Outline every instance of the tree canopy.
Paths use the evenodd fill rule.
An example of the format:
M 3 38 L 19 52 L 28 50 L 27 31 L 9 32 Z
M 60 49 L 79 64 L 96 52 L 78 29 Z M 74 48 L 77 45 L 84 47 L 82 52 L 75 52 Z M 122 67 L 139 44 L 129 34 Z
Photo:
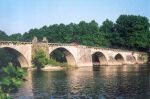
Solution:
M 147 50 L 150 45 L 150 29 L 149 31 L 150 26 L 148 18 L 144 17 L 145 16 L 127 15 L 120 15 L 116 21 L 115 23 L 108 19 L 106 19 L 100 26 L 95 20 L 89 21 L 91 22 L 80 21 L 78 24 L 72 23 L 66 25 L 61 23 L 62 24 L 55 24 L 48 26 L 43 26 L 42 28 L 36 29 L 38 28 L 31 29 L 27 32 L 26 32 L 22 35 L 19 33 L 8 36 L 5 32 L 1 31 L 0 32 L 0 40 L 25 41 L 32 41 L 33 37 L 35 36 L 42 40 L 43 37 L 47 37 L 48 41 L 51 43 L 70 43 L 75 42 L 82 45 L 104 47 L 118 48 L 132 50 L 147 51 Z
M 148 19 L 145 17 L 140 16 L 128 15 L 122 15 L 117 19 L 116 24 L 116 29 L 115 27 L 117 34 L 118 32 L 119 37 L 123 39 L 124 41 L 124 42 L 121 46 L 125 47 L 129 49 L 136 49 L 143 50 L 148 47 L 148 43 L 150 42 L 148 42 L 150 38 L 148 37 L 149 33 L 149 27 L 150 25 Z
M 0 30 L 0 40 L 8 40 L 9 38 L 7 34 L 3 31 Z

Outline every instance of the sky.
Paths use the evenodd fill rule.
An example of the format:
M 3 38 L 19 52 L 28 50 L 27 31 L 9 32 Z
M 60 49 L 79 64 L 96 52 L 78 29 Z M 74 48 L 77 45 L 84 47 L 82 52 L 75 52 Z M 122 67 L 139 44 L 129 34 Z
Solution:
M 126 14 L 131 15 L 129 14 L 145 16 L 150 20 L 150 0 L 0 0 L 0 30 L 4 31 L 9 35 L 15 33 L 22 33 L 27 32 L 32 28 L 39 28 L 44 26 L 45 25 L 50 26 L 48 25 L 56 24 L 65 23 L 63 24 L 68 24 L 72 22 L 74 23 L 78 23 L 83 20 L 89 22 L 92 20 L 94 20 L 100 24 L 101 25 L 104 20 L 108 19 L 113 21 L 114 23 L 118 17 L 122 14 Z

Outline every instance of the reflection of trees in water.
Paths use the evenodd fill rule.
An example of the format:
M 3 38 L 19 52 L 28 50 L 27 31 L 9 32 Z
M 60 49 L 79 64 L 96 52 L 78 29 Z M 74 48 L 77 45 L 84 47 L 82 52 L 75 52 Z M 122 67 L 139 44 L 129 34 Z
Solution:
M 17 58 L 18 57 L 18 53 L 10 49 L 6 48 L 1 48 L 0 51 L 0 67 L 7 66 L 9 62 L 12 62 L 14 66 L 20 66 L 20 64 Z

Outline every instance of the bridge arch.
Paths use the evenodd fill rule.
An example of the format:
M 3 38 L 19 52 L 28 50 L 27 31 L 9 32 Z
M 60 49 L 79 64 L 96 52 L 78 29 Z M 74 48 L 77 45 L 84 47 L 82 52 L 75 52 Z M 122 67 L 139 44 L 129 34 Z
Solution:
M 136 63 L 136 58 L 132 55 L 126 55 L 126 61 L 133 62 L 131 63 Z
M 133 56 L 134 62 L 137 63 L 137 60 L 135 56 Z
M 92 56 L 92 61 L 93 65 L 108 65 L 107 59 L 104 53 L 98 51 L 98 52 L 93 53 Z
M 56 52 L 57 53 L 56 51 L 60 51 L 60 52 L 64 53 L 65 61 L 66 59 L 67 64 L 74 66 L 76 66 L 76 61 L 74 56 L 73 53 L 66 48 L 63 47 L 59 47 L 54 49 L 49 53 L 50 57 Z
M 124 56 L 119 53 L 114 56 L 116 57 L 114 57 L 117 62 L 121 65 L 123 65 L 125 61 L 124 57 L 122 57 Z
M 17 59 L 21 67 L 29 67 L 29 64 L 27 60 L 23 54 L 16 49 L 9 47 L 0 47 L 2 49 L 7 50 L 16 55 L 17 57 Z

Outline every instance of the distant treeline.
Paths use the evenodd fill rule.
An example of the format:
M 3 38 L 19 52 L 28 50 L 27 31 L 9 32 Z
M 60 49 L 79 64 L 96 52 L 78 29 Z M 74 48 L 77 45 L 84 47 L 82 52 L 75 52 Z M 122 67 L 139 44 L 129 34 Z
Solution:
M 101 26 L 97 25 L 99 24 L 93 20 L 90 22 L 81 21 L 77 24 L 73 23 L 67 24 L 69 25 L 61 24 L 56 24 L 48 26 L 43 26 L 43 27 L 39 29 L 35 28 L 34 29 L 30 29 L 29 32 L 25 32 L 22 36 L 20 33 L 13 34 L 9 36 L 4 32 L 0 30 L 0 40 L 22 41 L 31 41 L 33 38 L 35 36 L 42 40 L 43 37 L 47 37 L 48 41 L 52 43 L 70 43 L 74 42 L 83 45 L 102 47 L 118 48 L 123 49 L 136 50 L 143 51 L 147 51 L 150 46 L 150 24 L 148 18 L 142 16 L 130 15 L 120 15 L 114 24 L 111 20 L 107 19 L 103 22 Z

